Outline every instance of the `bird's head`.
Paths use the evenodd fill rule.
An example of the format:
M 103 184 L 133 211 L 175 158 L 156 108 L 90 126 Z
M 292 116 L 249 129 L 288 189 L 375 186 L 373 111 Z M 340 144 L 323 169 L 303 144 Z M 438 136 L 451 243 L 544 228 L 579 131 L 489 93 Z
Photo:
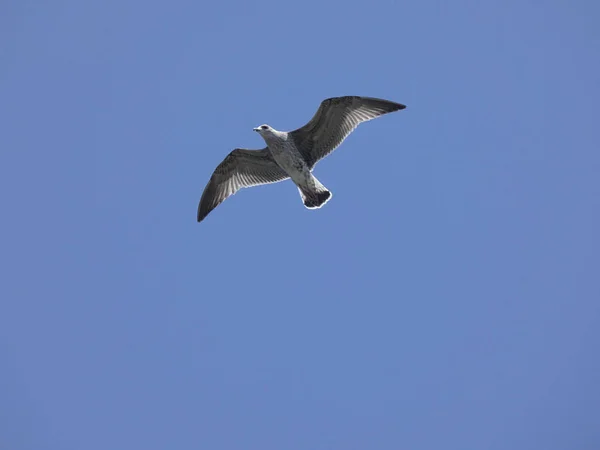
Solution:
M 257 132 L 263 136 L 265 136 L 273 134 L 273 130 L 274 131 L 269 125 L 265 124 L 262 125 L 253 129 L 256 133 Z

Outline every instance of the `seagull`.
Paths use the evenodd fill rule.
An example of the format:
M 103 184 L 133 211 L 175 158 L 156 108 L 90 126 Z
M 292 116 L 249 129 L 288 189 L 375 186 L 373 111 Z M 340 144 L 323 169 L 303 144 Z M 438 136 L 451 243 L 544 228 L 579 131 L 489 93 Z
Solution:
M 201 222 L 214 209 L 226 199 L 240 189 L 265 184 L 276 183 L 290 178 L 296 184 L 305 207 L 309 209 L 320 208 L 331 199 L 332 193 L 311 173 L 316 163 L 335 150 L 358 125 L 388 113 L 404 109 L 405 105 L 377 98 L 356 96 L 342 96 L 324 100 L 311 120 L 302 127 L 290 132 L 278 131 L 266 124 L 253 128 L 255 132 L 259 133 L 268 146 L 259 150 L 236 148 L 217 166 L 202 194 L 197 213 L 197 221 Z

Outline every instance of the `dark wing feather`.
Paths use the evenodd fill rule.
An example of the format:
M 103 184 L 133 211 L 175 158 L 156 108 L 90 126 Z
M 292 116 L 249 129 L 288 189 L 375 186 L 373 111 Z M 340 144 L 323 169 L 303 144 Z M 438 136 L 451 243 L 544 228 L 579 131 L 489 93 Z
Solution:
M 258 185 L 278 182 L 287 179 L 288 175 L 275 162 L 267 148 L 260 150 L 235 149 L 218 165 L 205 188 L 198 206 L 197 221 L 201 222 L 210 212 L 231 195 L 235 194 L 239 189 Z
M 302 154 L 311 170 L 316 163 L 337 148 L 352 131 L 361 123 L 375 118 L 387 113 L 404 109 L 405 105 L 381 99 L 355 96 L 347 96 L 327 99 L 323 101 L 313 118 L 304 126 L 291 132 L 292 137 L 297 147 Z

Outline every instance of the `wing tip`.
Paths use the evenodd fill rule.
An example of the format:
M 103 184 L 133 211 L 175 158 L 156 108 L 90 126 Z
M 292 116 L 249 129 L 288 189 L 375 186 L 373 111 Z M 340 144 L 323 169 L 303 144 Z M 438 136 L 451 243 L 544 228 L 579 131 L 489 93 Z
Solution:
M 368 98 L 366 99 L 374 101 L 383 105 L 380 106 L 384 106 L 384 108 L 389 110 L 389 112 L 392 112 L 400 110 L 406 109 L 406 105 L 396 102 L 390 100 L 375 98 Z
M 208 214 L 208 212 L 204 211 L 203 210 L 199 208 L 197 214 L 197 222 L 199 223 L 203 221 L 206 217 Z
M 380 107 L 387 112 L 394 112 L 400 110 L 406 109 L 407 105 L 403 104 L 389 100 L 375 97 L 363 96 L 350 96 L 346 97 L 340 97 L 340 99 L 348 99 L 361 101 L 371 103 Z

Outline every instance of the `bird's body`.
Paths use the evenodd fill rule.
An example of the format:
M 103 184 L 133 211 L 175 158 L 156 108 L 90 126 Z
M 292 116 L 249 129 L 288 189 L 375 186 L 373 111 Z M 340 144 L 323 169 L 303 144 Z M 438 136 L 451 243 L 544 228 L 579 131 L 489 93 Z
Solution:
M 323 101 L 315 116 L 304 126 L 291 132 L 278 131 L 267 125 L 263 125 L 254 129 L 261 134 L 268 147 L 260 150 L 234 149 L 215 170 L 203 193 L 198 209 L 198 222 L 202 221 L 208 213 L 228 197 L 236 193 L 240 188 L 282 181 L 289 178 L 297 185 L 304 204 L 308 209 L 321 208 L 332 196 L 331 192 L 314 177 L 312 170 L 317 162 L 338 147 L 343 141 L 360 123 L 390 112 L 405 109 L 404 105 L 384 100 L 366 97 L 349 96 L 333 98 Z
M 264 137 L 269 150 L 274 160 L 283 171 L 288 175 L 298 188 L 304 204 L 309 208 L 317 208 L 322 206 L 331 196 L 331 192 L 323 201 L 319 201 L 317 197 L 317 193 L 325 189 L 317 179 L 313 176 L 300 151 L 296 146 L 294 140 L 289 133 L 274 130 Z
M 311 173 L 300 153 L 289 136 L 287 132 L 279 132 L 275 131 L 264 138 L 268 149 L 274 160 L 290 177 L 296 184 L 301 183 L 306 177 L 306 173 Z

